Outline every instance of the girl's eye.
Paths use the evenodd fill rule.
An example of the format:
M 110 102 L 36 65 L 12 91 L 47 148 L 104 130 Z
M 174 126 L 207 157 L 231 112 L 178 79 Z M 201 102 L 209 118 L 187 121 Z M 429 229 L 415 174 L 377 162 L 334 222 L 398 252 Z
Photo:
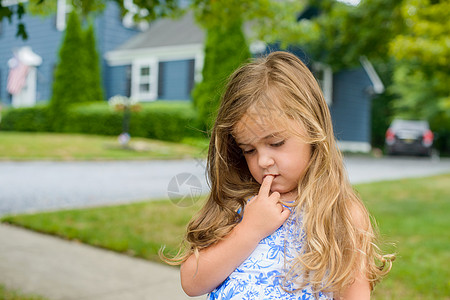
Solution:
M 272 147 L 278 147 L 282 146 L 285 142 L 285 140 L 284 140 L 282 141 L 281 141 L 277 143 L 271 144 Z
M 244 155 L 250 154 L 254 152 L 254 149 L 250 149 L 252 150 L 242 150 Z

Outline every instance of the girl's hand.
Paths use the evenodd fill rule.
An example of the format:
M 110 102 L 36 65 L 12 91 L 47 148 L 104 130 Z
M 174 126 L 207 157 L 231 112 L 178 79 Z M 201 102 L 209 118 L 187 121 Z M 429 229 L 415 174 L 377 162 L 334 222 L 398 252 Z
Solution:
M 271 234 L 285 222 L 291 212 L 279 203 L 280 195 L 278 192 L 270 193 L 273 176 L 266 176 L 260 188 L 258 195 L 248 202 L 245 207 L 242 221 L 234 227 L 226 237 L 215 244 L 201 250 L 198 258 L 193 254 L 183 263 L 180 269 L 181 283 L 184 291 L 190 296 L 198 296 L 210 292 L 227 278 L 254 250 L 262 239 Z
M 282 225 L 290 215 L 290 211 L 280 203 L 280 195 L 277 191 L 270 194 L 270 190 L 274 177 L 274 176 L 269 175 L 264 178 L 257 196 L 256 196 L 247 203 L 244 210 L 243 218 L 239 225 L 241 227 L 247 231 L 249 235 L 254 237 L 259 241 L 270 235 Z
M 273 176 L 266 176 L 260 188 L 258 195 L 248 202 L 245 207 L 242 221 L 234 227 L 226 237 L 215 244 L 201 250 L 197 260 L 196 256 L 193 254 L 183 263 L 180 269 L 181 282 L 184 291 L 190 296 L 198 296 L 210 292 L 227 278 L 254 250 L 262 239 L 271 234 L 282 225 L 289 215 L 290 211 L 279 203 L 280 195 L 278 192 L 270 193 Z

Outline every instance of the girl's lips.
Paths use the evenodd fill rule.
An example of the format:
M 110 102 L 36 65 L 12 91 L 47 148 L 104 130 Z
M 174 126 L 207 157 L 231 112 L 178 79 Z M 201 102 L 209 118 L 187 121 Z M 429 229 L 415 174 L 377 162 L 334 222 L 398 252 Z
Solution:
M 271 174 L 267 174 L 263 176 L 263 180 L 264 180 L 266 176 L 273 176 L 275 180 L 275 178 L 279 175 Z

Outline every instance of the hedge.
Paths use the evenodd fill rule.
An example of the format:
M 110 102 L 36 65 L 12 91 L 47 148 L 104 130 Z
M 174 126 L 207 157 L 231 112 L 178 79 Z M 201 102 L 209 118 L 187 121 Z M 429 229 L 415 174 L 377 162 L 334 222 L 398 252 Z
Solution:
M 171 101 L 169 102 L 157 101 L 150 103 L 142 104 L 140 111 L 131 113 L 129 132 L 131 136 L 157 139 L 171 141 L 180 141 L 184 138 L 189 137 L 204 137 L 205 135 L 199 130 L 194 127 L 197 122 L 197 114 L 191 103 L 187 101 Z M 104 135 L 118 135 L 122 132 L 123 120 L 123 112 L 114 110 L 105 102 L 97 103 L 81 104 L 71 107 L 64 127 L 57 131 L 59 132 L 95 134 Z M 47 106 L 38 106 L 29 108 L 9 109 L 4 112 L 0 125 L 0 130 L 11 131 L 24 131 L 43 132 L 50 131 L 52 127 L 49 111 Z
M 22 108 L 9 108 L 2 112 L 1 120 L 0 125 L 0 129 L 6 131 L 16 131 L 39 132 L 44 132 L 49 131 L 51 127 L 51 123 L 49 117 L 49 111 L 47 106 L 34 106 L 36 107 Z

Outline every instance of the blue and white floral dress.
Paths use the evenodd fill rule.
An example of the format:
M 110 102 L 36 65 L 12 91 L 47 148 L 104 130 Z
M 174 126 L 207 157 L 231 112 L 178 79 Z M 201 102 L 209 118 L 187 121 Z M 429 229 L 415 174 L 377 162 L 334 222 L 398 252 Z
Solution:
M 294 245 L 294 237 L 301 235 L 301 220 L 292 213 L 284 224 L 272 234 L 260 241 L 256 248 L 250 256 L 219 286 L 208 295 L 208 300 L 221 300 L 230 299 L 237 300 L 273 299 L 306 300 L 316 300 L 310 288 L 291 292 L 284 291 L 294 291 L 293 284 L 285 286 L 281 276 L 286 273 L 289 260 L 292 260 L 301 249 L 301 245 Z M 319 300 L 332 299 L 330 296 L 320 293 Z

